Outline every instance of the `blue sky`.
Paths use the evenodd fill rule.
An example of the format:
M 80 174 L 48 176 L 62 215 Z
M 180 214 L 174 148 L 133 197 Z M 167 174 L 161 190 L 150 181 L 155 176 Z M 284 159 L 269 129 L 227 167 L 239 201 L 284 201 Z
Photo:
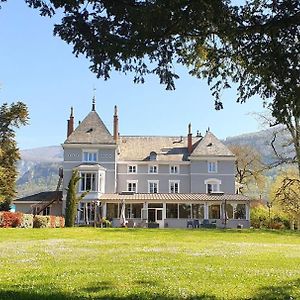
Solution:
M 72 53 L 72 48 L 52 34 L 54 20 L 39 16 L 38 11 L 28 8 L 22 0 L 10 0 L 3 4 L 0 13 L 0 103 L 21 100 L 27 104 L 30 112 L 30 124 L 17 131 L 17 139 L 20 149 L 25 149 L 62 144 L 66 137 L 66 121 L 69 117 L 70 107 L 74 107 L 76 124 L 90 111 L 93 94 L 93 87 L 96 87 L 96 107 L 99 114 L 109 129 L 112 130 L 113 107 L 116 103 L 119 108 L 120 135 L 186 135 L 188 123 L 192 123 L 193 134 L 198 130 L 203 133 L 209 126 L 216 135 L 221 138 L 259 130 L 260 125 L 251 114 L 262 110 L 262 101 L 258 99 L 253 99 L 244 104 L 235 103 L 236 97 L 235 89 L 223 94 L 224 111 L 214 111 L 213 100 L 206 82 L 190 77 L 184 67 L 175 66 L 182 78 L 176 81 L 176 91 L 166 91 L 164 86 L 159 84 L 159 79 L 153 76 L 146 78 L 146 83 L 142 85 L 133 84 L 132 75 L 126 76 L 120 73 L 113 73 L 110 80 L 97 79 L 88 69 L 89 63 L 84 57 L 76 58 Z

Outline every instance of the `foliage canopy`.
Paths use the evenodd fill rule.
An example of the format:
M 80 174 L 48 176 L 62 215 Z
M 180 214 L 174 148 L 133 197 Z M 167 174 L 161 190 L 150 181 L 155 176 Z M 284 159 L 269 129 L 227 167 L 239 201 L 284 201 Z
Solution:
M 235 5 L 229 0 L 74 0 L 24 0 L 29 6 L 39 10 L 42 16 L 52 16 L 58 13 L 62 15 L 61 22 L 54 27 L 54 34 L 73 46 L 73 52 L 76 56 L 84 54 L 91 62 L 90 70 L 107 80 L 113 70 L 127 73 L 134 72 L 134 82 L 143 83 L 147 74 L 156 74 L 167 89 L 175 89 L 175 80 L 179 78 L 174 66 L 176 62 L 188 68 L 191 75 L 201 78 L 207 78 L 214 96 L 216 109 L 222 109 L 221 90 L 231 87 L 231 82 L 237 84 L 237 102 L 243 102 L 255 95 L 259 95 L 270 109 L 277 123 L 285 124 L 292 137 L 296 152 L 296 158 L 300 174 L 300 28 L 300 0 L 250 0 L 239 6 Z
M 20 159 L 19 150 L 16 143 L 15 138 L 15 129 L 27 124 L 29 119 L 28 112 L 27 108 L 25 104 L 20 102 L 10 104 L 4 103 L 0 108 L 0 210 L 8 210 L 12 199 L 16 194 L 15 188 L 15 184 L 17 176 L 17 172 L 16 163 Z
M 298 222 L 298 230 L 300 225 L 300 197 L 299 199 L 300 191 L 300 180 L 298 174 L 293 170 L 288 170 L 287 172 L 283 173 L 277 177 L 271 188 L 270 198 L 272 199 L 275 204 L 276 204 L 294 220 Z

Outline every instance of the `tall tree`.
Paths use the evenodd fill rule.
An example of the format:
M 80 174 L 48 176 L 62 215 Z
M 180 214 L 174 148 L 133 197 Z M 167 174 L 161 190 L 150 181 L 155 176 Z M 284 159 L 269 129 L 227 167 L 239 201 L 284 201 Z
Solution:
M 16 164 L 20 157 L 19 150 L 16 143 L 15 138 L 15 129 L 27 124 L 29 119 L 28 112 L 27 108 L 25 104 L 20 102 L 10 104 L 4 103 L 0 108 L 0 210 L 9 210 L 10 205 L 11 201 L 16 194 L 15 186 L 17 175 L 17 171 Z
M 90 70 L 107 80 L 113 70 L 126 73 L 134 72 L 134 82 L 143 82 L 148 73 L 156 74 L 167 89 L 175 89 L 175 81 L 178 77 L 173 64 L 180 63 L 188 67 L 192 75 L 207 79 L 211 87 L 217 109 L 224 108 L 219 95 L 222 89 L 229 88 L 231 80 L 238 85 L 238 102 L 244 102 L 254 95 L 259 95 L 271 109 L 277 123 L 285 124 L 291 134 L 296 153 L 296 160 L 300 174 L 300 107 L 299 103 L 300 93 L 299 41 L 300 37 L 300 0 L 248 0 L 241 6 L 233 5 L 231 0 L 75 0 L 71 1 L 61 0 L 24 0 L 29 6 L 38 9 L 43 16 L 52 16 L 58 11 L 63 15 L 61 23 L 55 25 L 54 34 L 73 46 L 73 53 L 77 56 L 82 54 L 91 60 Z
M 236 170 L 235 178 L 236 176 L 236 181 L 239 185 L 239 192 L 244 193 L 248 190 L 250 185 L 252 189 L 253 182 L 256 185 L 260 193 L 261 193 L 265 185 L 265 177 L 263 173 L 266 168 L 262 161 L 261 156 L 256 150 L 249 146 L 233 145 L 229 145 L 228 147 L 235 156 L 236 158 L 235 164 Z
M 67 190 L 66 205 L 65 226 L 68 227 L 74 227 L 76 215 L 78 203 L 85 197 L 88 192 L 86 192 L 82 193 L 78 198 L 77 195 L 77 185 L 80 179 L 80 177 L 77 170 L 76 170 L 72 172 L 72 174 L 71 179 L 70 179 Z
M 296 155 L 294 160 L 297 164 L 300 176 L 300 62 L 300 2 L 296 0 L 274 0 L 259 1 L 253 0 L 248 2 L 243 6 L 235 9 L 236 13 L 233 18 L 234 22 L 226 29 L 224 33 L 219 35 L 220 39 L 212 44 L 203 45 L 199 48 L 205 55 L 198 55 L 192 48 L 186 55 L 187 60 L 193 68 L 192 73 L 200 77 L 204 75 L 210 82 L 214 82 L 212 88 L 217 101 L 220 97 L 220 91 L 224 88 L 229 87 L 229 79 L 238 84 L 238 102 L 243 102 L 255 95 L 259 95 L 270 110 L 276 121 L 269 125 L 283 124 L 289 131 Z
M 270 199 L 276 204 L 285 212 L 289 215 L 292 220 L 297 222 L 297 227 L 300 231 L 300 196 L 299 198 L 300 192 L 300 178 L 298 174 L 293 170 L 289 169 L 289 170 L 279 175 L 276 179 L 271 188 Z

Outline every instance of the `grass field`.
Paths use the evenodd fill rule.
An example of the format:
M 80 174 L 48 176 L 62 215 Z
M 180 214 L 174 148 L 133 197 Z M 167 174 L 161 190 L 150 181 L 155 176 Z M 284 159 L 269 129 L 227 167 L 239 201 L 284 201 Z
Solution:
M 100 299 L 187 299 L 191 300 L 202 299 L 216 300 L 223 299 L 262 299 L 266 300 L 281 299 L 300 299 L 300 234 L 295 232 L 199 230 L 111 229 L 76 228 L 72 229 L 0 229 L 0 299 L 42 299 Z

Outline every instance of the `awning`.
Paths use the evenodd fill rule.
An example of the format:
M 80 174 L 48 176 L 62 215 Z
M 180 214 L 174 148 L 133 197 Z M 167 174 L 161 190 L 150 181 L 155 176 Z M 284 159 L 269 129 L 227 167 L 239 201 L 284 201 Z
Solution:
M 111 201 L 123 201 L 121 200 L 130 201 L 147 201 L 151 200 L 154 201 L 167 201 L 182 202 L 205 201 L 243 201 L 243 202 L 252 200 L 248 197 L 240 194 L 217 194 L 211 193 L 213 194 L 199 193 L 131 193 L 133 194 L 125 193 L 109 193 L 101 195 L 100 200 Z

